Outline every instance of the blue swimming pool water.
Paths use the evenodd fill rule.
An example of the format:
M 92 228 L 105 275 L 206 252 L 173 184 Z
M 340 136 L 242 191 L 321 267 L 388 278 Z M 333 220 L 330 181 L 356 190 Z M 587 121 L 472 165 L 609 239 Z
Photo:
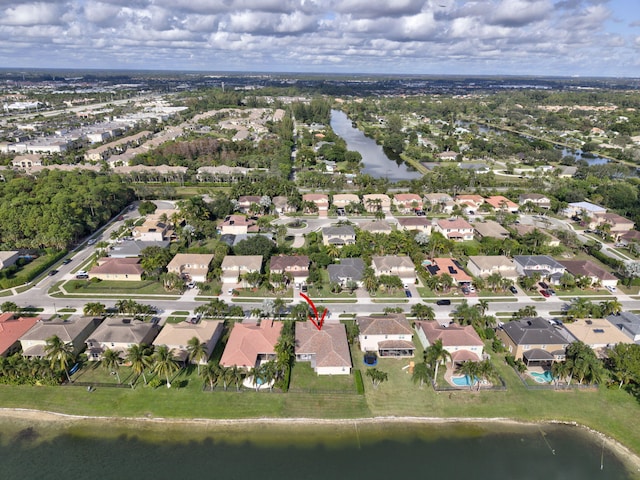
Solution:
M 456 377 L 452 376 L 451 379 L 452 383 L 456 385 L 457 386 L 471 386 L 471 381 L 470 376 L 466 375 L 464 376 L 460 376 Z M 478 380 L 477 376 L 472 384 L 476 384 Z
M 551 372 L 547 370 L 544 373 L 530 372 L 531 376 L 538 382 L 540 383 L 551 382 L 553 381 L 553 376 Z

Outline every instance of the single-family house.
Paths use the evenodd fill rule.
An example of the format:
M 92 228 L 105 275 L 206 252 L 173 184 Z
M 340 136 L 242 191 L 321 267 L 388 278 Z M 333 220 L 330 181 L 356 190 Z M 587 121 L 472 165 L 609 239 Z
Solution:
M 214 254 L 182 254 L 178 253 L 174 257 L 167 266 L 168 273 L 175 273 L 188 280 L 195 282 L 206 282 L 210 264 L 214 257 Z
M 567 217 L 574 217 L 576 216 L 581 217 L 585 216 L 592 217 L 598 214 L 602 214 L 606 213 L 606 208 L 602 207 L 586 201 L 578 202 L 569 203 L 567 207 L 560 212 Z
M 389 275 L 398 276 L 405 283 L 414 283 L 416 279 L 415 265 L 409 256 L 403 256 L 387 255 L 385 256 L 373 256 L 371 261 L 373 270 L 377 276 L 384 275 Z
M 408 217 L 397 217 L 398 225 L 399 229 L 407 231 L 412 231 L 423 232 L 430 236 L 432 229 L 432 221 L 424 216 L 412 216 Z
M 446 257 L 436 258 L 432 259 L 431 263 L 424 266 L 431 275 L 439 276 L 446 273 L 451 277 L 456 285 L 472 284 L 472 279 L 463 268 L 459 261 Z
M 275 358 L 275 346 L 279 339 L 283 324 L 273 320 L 262 320 L 260 324 L 254 323 L 235 323 L 232 329 L 228 340 L 220 361 L 220 365 L 227 367 L 237 366 L 248 370 Z
M 518 277 L 518 273 L 514 261 L 503 255 L 497 255 L 495 256 L 469 256 L 467 264 L 467 269 L 472 276 L 485 278 L 496 273 L 509 280 L 516 281 Z
M 605 224 L 609 225 L 608 233 L 616 239 L 633 229 L 635 225 L 633 221 L 615 213 L 602 213 L 594 215 L 595 224 L 593 228 L 600 228 Z
M 423 207 L 425 210 L 429 210 L 435 213 L 443 213 L 448 214 L 452 213 L 455 203 L 452 197 L 445 193 L 428 193 L 423 196 Z
M 37 322 L 24 334 L 20 337 L 20 341 L 22 348 L 22 355 L 26 357 L 46 357 L 47 353 L 46 350 L 47 340 L 55 336 L 66 344 L 70 344 L 73 348 L 73 354 L 76 355 L 84 348 L 86 339 L 102 322 L 104 318 L 85 316 L 73 316 L 68 319 L 57 318 L 52 320 L 41 319 Z
M 104 257 L 97 260 L 97 265 L 90 269 L 88 273 L 90 278 L 97 278 L 101 280 L 134 281 L 141 281 L 144 270 L 140 263 L 140 258 L 126 258 Z
M 175 359 L 185 363 L 189 361 L 189 352 L 188 348 L 190 340 L 197 338 L 199 343 L 205 345 L 205 355 L 198 359 L 190 359 L 191 363 L 195 363 L 206 364 L 222 334 L 224 326 L 222 321 L 210 320 L 202 320 L 196 323 L 185 321 L 178 323 L 166 323 L 158 335 L 153 342 L 154 346 L 167 346 L 172 353 Z
M 363 352 L 371 351 L 376 352 L 382 357 L 414 357 L 415 347 L 412 340 L 413 332 L 408 322 L 403 314 L 389 314 L 384 316 L 362 316 L 356 317 L 356 322 L 359 328 L 359 341 L 360 347 Z
M 221 277 L 222 283 L 239 283 L 243 275 L 252 272 L 261 272 L 263 259 L 262 255 L 240 255 L 236 256 L 228 255 L 223 260 L 221 267 L 222 272 Z
M 6 357 L 18 351 L 20 347 L 20 343 L 19 339 L 41 319 L 38 317 L 19 317 L 10 312 L 0 313 L 0 357 Z
M 391 225 L 388 221 L 384 220 L 374 220 L 361 223 L 357 226 L 362 230 L 374 234 L 383 234 L 387 235 L 391 233 L 392 229 Z
M 474 232 L 476 237 L 480 240 L 483 238 L 493 238 L 497 239 L 502 240 L 509 238 L 510 234 L 504 227 L 497 222 L 492 220 L 486 220 L 484 221 L 478 221 L 473 223 Z
M 347 338 L 345 325 L 340 323 L 325 323 L 320 330 L 310 322 L 297 322 L 295 326 L 295 353 L 297 362 L 310 362 L 311 366 L 318 375 L 347 375 L 351 373 L 352 363 Z
M 100 360 L 105 350 L 110 349 L 121 353 L 123 357 L 126 353 L 127 349 L 134 345 L 151 345 L 158 333 L 160 328 L 157 324 L 128 318 L 112 317 L 105 320 L 88 336 L 85 342 L 87 346 L 87 353 L 89 361 L 96 361 Z
M 474 237 L 474 228 L 467 221 L 461 218 L 451 218 L 447 219 L 441 219 L 436 221 L 435 230 L 443 234 L 447 238 L 453 241 L 471 241 Z
M 607 316 L 606 319 L 635 343 L 640 343 L 640 316 L 631 312 L 624 311 L 617 314 Z
M 290 205 L 288 197 L 284 196 L 276 196 L 272 198 L 272 205 L 274 206 L 275 210 L 278 214 L 282 214 L 294 212 L 297 210 L 291 205 Z
M 547 196 L 543 194 L 535 193 L 527 193 L 519 195 L 519 201 L 522 206 L 528 203 L 543 209 L 547 209 L 551 208 L 551 199 Z
M 255 195 L 246 195 L 242 196 L 239 196 L 237 200 L 237 207 L 240 212 L 244 213 L 248 213 L 252 211 L 252 207 L 255 209 L 259 209 L 255 206 L 260 206 L 260 204 L 262 197 Z
M 477 362 L 483 360 L 483 355 L 484 343 L 475 330 L 471 325 L 463 326 L 453 323 L 446 325 L 442 325 L 435 321 L 416 321 L 415 326 L 416 334 L 425 349 L 440 340 L 444 349 L 450 353 L 453 364 L 473 361 Z
M 494 195 L 496 196 L 491 196 L 485 199 L 485 203 L 487 203 L 492 206 L 495 210 L 499 210 L 506 211 L 512 213 L 517 213 L 519 209 L 519 205 L 505 197 L 500 195 Z
M 516 360 L 522 360 L 528 365 L 545 365 L 564 360 L 567 346 L 574 341 L 573 336 L 560 325 L 540 317 L 526 317 L 522 319 L 509 321 L 500 328 L 497 333 L 510 354 L 514 356 Z
M 332 205 L 337 208 L 345 208 L 350 205 L 358 205 L 362 203 L 360 197 L 355 194 L 334 194 L 332 200 Z
M 276 256 L 271 256 L 269 270 L 272 273 L 280 273 L 287 276 L 296 284 L 302 284 L 306 283 L 309 273 L 310 260 L 308 256 L 304 255 L 280 255 Z
M 143 224 L 135 227 L 132 230 L 132 235 L 136 240 L 145 241 L 154 241 L 158 242 L 171 240 L 175 234 L 169 222 L 170 219 L 175 210 L 157 210 L 154 214 L 147 215 Z
M 363 287 L 363 277 L 366 266 L 364 262 L 361 258 L 343 258 L 336 264 L 331 264 L 327 266 L 330 282 L 339 284 L 345 287 L 350 280 L 357 283 L 358 287 Z
M 352 244 L 354 244 L 356 239 L 355 231 L 353 227 L 349 225 L 342 225 L 338 226 L 325 227 L 322 230 L 323 245 L 333 245 L 342 246 Z
M 22 155 L 17 155 L 12 162 L 12 167 L 28 170 L 36 166 L 42 166 L 42 154 L 24 154 Z
M 454 151 L 446 151 L 436 154 L 436 156 L 440 161 L 453 161 L 457 160 L 459 153 Z
M 311 193 L 309 194 L 304 194 L 302 197 L 303 205 L 309 203 L 315 204 L 317 208 L 318 215 L 321 217 L 328 217 L 329 199 L 328 195 Z M 304 209 L 308 212 L 308 209 Z
M 224 235 L 225 234 L 239 235 L 258 232 L 259 228 L 255 220 L 250 219 L 244 215 L 232 214 L 234 215 L 228 215 L 220 225 L 220 233 Z
M 141 256 L 144 249 L 151 247 L 165 248 L 169 246 L 170 241 L 162 241 L 158 242 L 152 241 L 124 241 L 124 242 L 110 246 L 109 257 L 114 258 L 136 258 Z
M 631 230 L 627 232 L 626 232 L 620 236 L 621 237 L 617 240 L 621 243 L 625 245 L 629 245 L 634 242 L 640 244 L 640 231 L 635 230 Z
M 565 267 L 566 271 L 575 277 L 587 277 L 591 279 L 593 285 L 601 285 L 604 287 L 615 287 L 618 283 L 618 278 L 601 267 L 587 260 L 575 260 L 571 261 L 567 260 L 560 263 Z
M 15 264 L 20 256 L 20 251 L 0 251 L 0 270 L 6 268 Z
M 577 319 L 572 322 L 567 322 L 563 325 L 573 336 L 577 340 L 581 341 L 593 349 L 599 357 L 606 357 L 606 350 L 613 347 L 619 343 L 624 343 L 629 344 L 634 343 L 632 339 L 605 318 L 590 318 L 588 319 Z
M 536 273 L 540 275 L 541 278 L 546 279 L 555 284 L 558 284 L 560 278 L 566 269 L 561 263 L 546 255 L 515 255 L 513 258 L 518 274 L 521 275 L 531 276 Z
M 466 214 L 475 214 L 478 210 L 478 209 L 485 201 L 484 197 L 480 195 L 470 194 L 460 194 L 455 196 L 454 200 L 455 204 L 459 206 Z
M 389 196 L 385 194 L 364 194 L 363 197 L 363 203 L 366 211 L 370 213 L 374 213 L 378 211 L 382 211 L 386 214 L 390 213 L 391 209 L 391 200 Z
M 423 208 L 423 201 L 420 195 L 409 193 L 396 193 L 393 198 L 392 203 L 395 207 L 399 213 L 409 213 L 424 209 Z

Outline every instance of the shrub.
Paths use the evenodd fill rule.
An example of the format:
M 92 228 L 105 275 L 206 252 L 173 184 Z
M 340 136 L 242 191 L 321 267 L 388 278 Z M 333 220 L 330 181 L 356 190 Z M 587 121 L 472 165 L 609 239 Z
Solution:
M 355 370 L 354 375 L 355 382 L 357 393 L 360 395 L 364 395 L 365 391 L 364 390 L 364 385 L 361 371 L 359 370 Z
M 148 381 L 147 386 L 154 389 L 159 387 L 163 384 L 162 380 L 157 377 L 150 379 L 149 382 Z

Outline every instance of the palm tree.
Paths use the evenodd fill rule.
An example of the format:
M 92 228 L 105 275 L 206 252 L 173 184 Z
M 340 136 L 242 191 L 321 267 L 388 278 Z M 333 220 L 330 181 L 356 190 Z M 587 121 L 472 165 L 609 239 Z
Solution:
M 366 375 L 371 378 L 374 389 L 376 389 L 380 384 L 388 379 L 388 374 L 375 368 L 367 370 Z
M 83 311 L 84 315 L 89 316 L 98 316 L 106 314 L 106 307 L 104 304 L 97 302 L 90 302 L 84 305 Z
M 426 362 L 422 362 L 415 365 L 414 370 L 412 375 L 412 379 L 413 383 L 420 383 L 421 388 L 424 384 L 424 383 L 432 380 L 431 376 L 431 372 L 429 367 Z
M 483 380 L 488 381 L 492 379 L 496 376 L 496 371 L 494 366 L 489 359 L 481 361 L 478 365 L 477 375 Z M 478 382 L 478 391 L 480 388 L 480 382 Z
M 430 364 L 434 366 L 434 378 L 437 383 L 438 370 L 440 362 L 446 364 L 447 358 L 450 362 L 451 358 L 451 354 L 443 347 L 442 339 L 438 339 L 431 345 L 425 350 L 424 355 L 425 361 Z
M 459 365 L 457 369 L 457 373 L 467 376 L 469 379 L 469 389 L 471 390 L 476 381 L 477 376 L 479 371 L 479 366 L 478 362 L 466 361 Z
M 122 359 L 120 356 L 120 352 L 112 349 L 106 349 L 102 355 L 102 365 L 108 370 L 116 375 L 119 385 L 121 382 L 119 375 L 119 369 Z
M 68 371 L 69 364 L 72 363 L 75 358 L 74 350 L 72 344 L 63 342 L 56 334 L 46 340 L 46 343 L 44 349 L 47 359 L 50 363 L 52 368 L 57 367 L 65 372 L 68 382 L 71 383 L 70 377 Z
M 435 313 L 433 307 L 422 303 L 412 305 L 411 310 L 411 314 L 416 317 L 418 321 L 431 320 L 435 320 Z
M 221 378 L 221 370 L 217 362 L 213 361 L 210 361 L 197 373 L 202 377 L 204 381 L 209 383 L 211 389 L 213 392 L 214 385 L 219 378 Z
M 250 369 L 247 375 L 247 376 L 251 378 L 252 384 L 254 385 L 256 392 L 258 392 L 263 380 L 262 379 L 262 367 L 263 366 L 259 365 Z
M 481 315 L 484 316 L 487 311 L 489 307 L 489 302 L 486 300 L 479 300 L 476 306 L 480 311 Z
M 219 367 L 219 377 L 223 382 L 223 387 L 224 391 L 226 391 L 230 382 L 231 382 L 232 370 L 230 367 L 226 367 L 221 365 Z
M 127 350 L 125 358 L 131 365 L 132 370 L 138 377 L 141 375 L 146 386 L 147 380 L 145 374 L 145 370 L 151 368 L 152 363 L 152 359 L 148 349 L 145 345 L 137 344 L 132 344 Z
M 157 375 L 165 376 L 166 380 L 167 388 L 171 387 L 169 376 L 177 371 L 179 367 L 170 349 L 165 344 L 157 348 L 154 354 L 154 363 L 153 370 Z
M 201 361 L 207 358 L 208 351 L 206 343 L 202 342 L 194 335 L 187 343 L 188 360 L 192 362 L 195 361 L 197 364 L 197 372 L 200 376 L 200 365 Z
M 613 315 L 622 312 L 622 304 L 617 300 L 606 301 L 600 302 L 601 316 L 605 317 L 611 315 Z
M 570 365 L 565 361 L 561 362 L 556 362 L 552 364 L 551 369 L 552 374 L 554 379 L 554 383 L 556 387 L 560 381 L 566 378 L 570 375 Z
M 242 383 L 242 381 L 245 375 L 245 372 L 236 365 L 235 365 L 231 368 L 230 372 L 230 376 L 231 380 L 235 383 L 237 391 L 240 391 L 240 387 Z
M 273 309 L 279 320 L 281 319 L 282 313 L 286 308 L 286 302 L 280 297 L 276 297 L 273 302 Z

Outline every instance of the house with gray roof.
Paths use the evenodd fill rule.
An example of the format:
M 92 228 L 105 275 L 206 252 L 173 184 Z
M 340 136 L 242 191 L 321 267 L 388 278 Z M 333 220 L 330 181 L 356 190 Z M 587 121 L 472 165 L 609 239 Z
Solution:
M 516 360 L 521 359 L 528 365 L 547 365 L 557 361 L 565 360 L 565 353 L 567 346 L 575 340 L 572 336 L 563 326 L 540 317 L 528 317 L 507 322 L 496 332 L 509 352 Z
M 345 225 L 339 226 L 326 227 L 322 229 L 323 245 L 333 245 L 342 246 L 355 243 L 356 236 L 354 228 L 349 225 Z
M 361 287 L 365 269 L 366 267 L 364 261 L 360 258 L 346 258 L 340 259 L 340 263 L 328 265 L 327 269 L 331 283 L 338 283 L 343 286 L 346 286 L 347 282 L 352 281 L 356 282 L 360 288 Z
M 513 258 L 518 274 L 521 275 L 531 276 L 536 273 L 540 274 L 541 278 L 548 279 L 551 283 L 558 284 L 560 278 L 566 269 L 561 263 L 546 255 L 515 255 Z
M 384 275 L 394 275 L 399 277 L 406 283 L 415 282 L 416 278 L 415 265 L 409 256 L 403 256 L 388 255 L 384 256 L 372 256 L 372 267 L 377 276 Z
M 73 353 L 78 354 L 84 346 L 84 342 L 88 337 L 101 323 L 103 319 L 100 317 L 73 316 L 68 319 L 63 319 L 59 318 L 52 320 L 40 319 L 24 334 L 19 338 L 22 349 L 22 355 L 26 357 L 46 357 L 46 352 L 45 347 L 49 338 L 56 336 L 65 343 L 73 345 Z
M 149 247 L 156 247 L 165 248 L 169 246 L 170 241 L 126 241 L 122 243 L 114 245 L 110 248 L 109 257 L 114 258 L 135 258 L 140 257 L 143 250 Z
M 271 257 L 269 268 L 270 272 L 280 273 L 289 276 L 295 284 L 306 283 L 309 273 L 310 260 L 308 256 L 304 255 L 279 255 Z
M 630 312 L 620 312 L 619 314 L 606 316 L 606 319 L 635 342 L 636 343 L 640 343 L 640 316 Z
M 485 220 L 485 221 L 473 223 L 474 235 L 480 240 L 487 237 L 502 240 L 509 238 L 510 234 L 504 227 L 497 222 L 492 220 Z
M 86 340 L 88 360 L 93 361 L 99 361 L 105 350 L 110 349 L 120 352 L 124 355 L 129 347 L 135 344 L 140 345 L 151 345 L 158 333 L 160 329 L 159 325 L 149 322 L 145 322 L 128 318 L 114 317 L 104 321 Z
M 311 366 L 318 375 L 347 375 L 351 373 L 352 363 L 347 338 L 345 325 L 340 323 L 324 324 L 320 330 L 309 321 L 295 323 L 295 353 L 297 362 L 310 362 Z

